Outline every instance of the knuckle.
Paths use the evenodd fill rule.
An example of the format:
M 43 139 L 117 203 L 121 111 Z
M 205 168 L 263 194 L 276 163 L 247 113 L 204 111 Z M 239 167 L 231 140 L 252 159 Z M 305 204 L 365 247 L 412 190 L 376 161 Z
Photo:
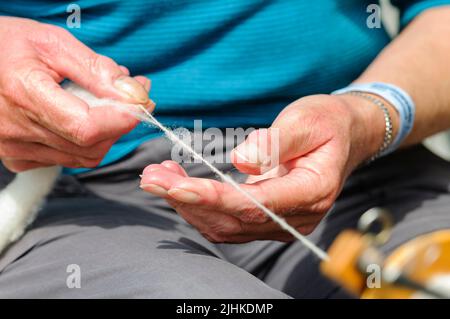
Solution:
M 12 103 L 16 103 L 21 104 L 21 98 L 22 94 L 27 92 L 27 87 L 29 87 L 27 83 L 27 77 L 29 77 L 29 73 L 35 71 L 35 68 L 28 68 L 14 62 L 14 67 L 4 69 L 4 75 L 1 79 L 1 83 L 0 87 L 2 95 L 5 97 L 7 101 L 12 101 Z
M 305 211 L 305 208 L 303 204 L 296 204 L 298 205 L 289 206 L 280 208 L 279 211 L 283 216 L 294 216 Z
M 289 116 L 286 117 L 285 122 L 286 120 L 286 125 L 289 129 L 293 129 L 297 130 L 300 122 L 305 119 L 305 117 L 300 110 L 292 110 L 289 115 Z
M 87 64 L 89 69 L 92 73 L 101 75 L 110 70 L 114 70 L 119 68 L 117 64 L 110 58 L 103 55 L 98 54 L 94 53 L 88 59 Z
M 258 207 L 250 201 L 246 201 L 245 204 L 241 205 L 239 212 L 240 213 L 239 218 L 242 222 L 247 223 L 262 224 L 267 222 L 270 218 Z M 274 212 L 278 212 L 278 208 L 273 198 L 270 194 L 271 190 L 266 187 L 263 184 L 259 186 L 258 191 L 254 194 L 260 203 L 265 207 Z
M 333 206 L 335 201 L 339 194 L 341 188 L 340 183 L 335 180 L 331 180 L 328 186 L 328 192 L 323 192 L 326 194 L 322 202 L 323 202 L 323 208 L 327 211 Z
M 13 68 L 8 70 L 9 69 L 4 70 L 4 77 L 2 77 L 0 81 L 1 85 L 0 86 L 2 94 L 7 100 L 16 100 L 17 94 L 17 92 L 20 92 L 24 89 L 20 86 L 22 85 L 20 79 L 18 75 L 20 71 Z
M 100 159 L 101 160 L 106 154 L 114 143 L 114 141 L 108 141 L 104 142 L 101 142 L 91 146 L 85 147 L 79 147 L 79 151 L 78 154 L 82 157 L 86 157 L 87 159 L 96 160 Z
M 323 202 L 323 212 L 325 213 L 329 211 L 331 209 L 335 202 L 335 197 L 334 195 L 326 198 L 325 199 Z
M 264 223 L 268 221 L 268 216 L 257 207 L 253 205 L 249 205 L 249 206 L 242 207 L 240 210 L 241 215 L 239 217 L 242 222 L 247 223 Z M 263 203 L 264 206 L 269 208 L 270 210 L 270 205 L 266 204 L 268 203 Z
M 136 125 L 139 122 L 132 119 L 133 120 L 124 119 L 123 121 L 117 122 L 116 129 L 116 130 L 114 133 L 114 135 L 119 136 L 129 133 L 132 129 L 134 129 Z
M 287 111 L 285 112 L 283 117 L 281 119 L 282 123 L 280 125 L 280 129 L 285 129 L 289 131 L 290 132 L 296 132 L 300 129 L 299 128 L 300 123 L 302 126 L 307 125 L 307 122 L 309 117 L 306 111 L 302 108 L 288 107 Z
M 334 198 L 330 197 L 327 197 L 322 200 L 312 205 L 310 211 L 314 213 L 316 213 L 322 215 L 326 214 L 332 207 L 334 204 Z
M 24 83 L 24 86 L 38 85 L 42 80 L 43 76 L 42 71 L 39 69 L 35 68 L 31 68 L 23 69 L 19 74 L 21 75 L 21 79 Z
M 318 185 L 317 189 L 321 192 L 317 193 L 313 200 L 311 200 L 312 205 L 308 205 L 308 210 L 315 213 L 324 214 L 328 212 L 332 207 L 334 205 L 335 201 L 339 194 L 341 186 L 340 178 L 336 176 L 332 176 L 332 172 L 325 177 L 319 177 L 317 184 Z
M 42 55 L 47 58 L 63 53 L 65 49 L 64 45 L 62 45 L 68 37 L 71 37 L 71 33 L 63 28 L 57 26 L 46 24 L 41 24 L 40 32 L 32 33 L 29 38 L 30 41 L 38 51 Z
M 42 33 L 46 35 L 48 41 L 49 40 L 53 40 L 50 42 L 55 42 L 60 40 L 61 37 L 64 37 L 71 36 L 71 33 L 67 30 L 63 28 L 50 24 L 41 24 L 42 28 Z M 41 36 L 42 38 L 42 34 L 38 34 Z
M 99 141 L 100 135 L 99 131 L 96 125 L 91 125 L 89 121 L 80 121 L 78 125 L 72 131 L 73 138 L 75 143 L 80 146 L 85 147 L 91 147 Z
M 19 77 L 18 81 L 21 88 L 23 88 L 23 92 L 26 93 L 28 92 L 30 88 L 42 86 L 42 83 L 46 82 L 46 85 L 50 85 L 53 83 L 49 83 L 47 75 L 45 74 L 43 70 L 37 67 L 29 67 L 22 70 L 18 73 Z M 54 89 L 58 85 L 54 82 Z

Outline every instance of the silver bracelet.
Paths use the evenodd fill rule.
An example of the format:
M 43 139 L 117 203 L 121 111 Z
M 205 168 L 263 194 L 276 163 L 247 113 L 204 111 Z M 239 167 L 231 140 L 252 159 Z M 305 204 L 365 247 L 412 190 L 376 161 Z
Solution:
M 366 163 L 369 163 L 380 157 L 388 148 L 391 144 L 393 140 L 393 128 L 391 116 L 388 109 L 385 104 L 382 100 L 378 98 L 368 94 L 362 91 L 358 91 L 349 91 L 343 94 L 348 94 L 361 97 L 372 102 L 382 110 L 384 114 L 385 126 L 385 131 L 383 143 L 379 149 Z

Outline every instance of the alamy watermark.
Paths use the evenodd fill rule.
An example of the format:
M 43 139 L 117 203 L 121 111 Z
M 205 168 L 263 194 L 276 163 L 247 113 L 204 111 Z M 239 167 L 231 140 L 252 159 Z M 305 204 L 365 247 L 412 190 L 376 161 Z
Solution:
M 378 29 L 382 27 L 382 25 L 381 6 L 377 4 L 371 4 L 367 6 L 366 11 L 369 15 L 366 20 L 366 24 L 368 28 L 373 29 Z
M 262 166 L 276 167 L 279 163 L 279 155 L 280 137 L 279 130 L 274 128 L 257 130 L 254 128 L 222 128 L 210 127 L 203 130 L 202 120 L 195 120 L 193 131 L 183 128 L 174 129 L 172 132 L 176 135 L 185 143 L 193 148 L 195 152 L 199 154 L 211 163 L 244 163 L 256 164 Z M 171 150 L 171 159 L 179 163 L 201 163 L 200 159 L 194 157 L 192 153 L 178 143 L 174 143 Z M 230 155 L 231 151 L 238 145 L 242 143 L 248 136 L 250 141 L 240 145 L 239 151 L 235 151 L 235 156 L 232 161 Z
M 382 270 L 380 265 L 376 264 L 369 264 L 366 268 L 366 273 L 367 277 L 366 278 L 366 284 L 367 288 L 373 289 L 375 288 L 376 289 L 381 288 L 382 278 Z
M 72 3 L 67 6 L 66 11 L 69 15 L 66 20 L 66 23 L 67 27 L 71 29 L 76 28 L 81 28 L 81 7 L 77 4 Z
M 72 289 L 77 288 L 77 289 L 81 288 L 81 267 L 77 264 L 69 264 L 66 268 L 66 272 L 69 274 L 66 279 L 66 284 L 69 289 Z

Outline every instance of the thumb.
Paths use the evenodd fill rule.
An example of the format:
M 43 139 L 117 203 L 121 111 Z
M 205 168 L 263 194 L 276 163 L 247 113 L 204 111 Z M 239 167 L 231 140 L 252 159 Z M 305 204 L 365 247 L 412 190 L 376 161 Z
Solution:
M 128 103 L 150 104 L 147 91 L 144 86 L 135 79 L 129 76 L 118 64 L 108 57 L 98 54 L 79 41 L 69 32 L 64 29 L 52 26 L 48 26 L 49 30 L 44 30 L 52 34 L 46 37 L 52 36 L 52 41 L 35 42 L 34 45 L 41 59 L 51 68 L 63 77 L 69 79 L 83 87 L 90 92 L 99 97 L 106 97 L 118 99 Z
M 235 167 L 244 173 L 255 175 L 263 174 L 274 168 L 291 160 L 297 158 L 310 152 L 326 142 L 326 136 L 317 131 L 321 129 L 313 126 L 309 120 L 298 112 L 291 114 L 293 112 L 282 112 L 269 129 L 262 129 L 256 130 L 250 133 L 244 142 L 237 146 L 231 153 L 231 160 Z

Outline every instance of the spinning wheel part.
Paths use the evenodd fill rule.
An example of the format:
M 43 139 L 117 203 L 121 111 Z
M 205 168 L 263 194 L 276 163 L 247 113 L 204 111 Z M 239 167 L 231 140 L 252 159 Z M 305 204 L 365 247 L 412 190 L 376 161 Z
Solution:
M 386 243 L 390 239 L 391 231 L 393 226 L 393 222 L 391 216 L 387 210 L 380 208 L 372 208 L 363 214 L 360 218 L 358 222 L 358 228 L 365 236 L 369 237 L 372 242 L 378 246 Z M 371 229 L 378 224 L 382 229 L 377 233 L 372 233 Z
M 389 239 L 393 223 L 388 212 L 384 209 L 374 208 L 362 215 L 358 225 L 359 231 L 347 230 L 340 234 L 329 249 L 329 260 L 322 262 L 320 266 L 323 273 L 338 283 L 351 293 L 362 298 L 450 298 L 450 230 L 444 230 L 420 236 L 404 244 L 395 250 L 385 258 L 377 248 Z M 371 232 L 373 226 L 378 224 L 382 229 L 377 233 Z

